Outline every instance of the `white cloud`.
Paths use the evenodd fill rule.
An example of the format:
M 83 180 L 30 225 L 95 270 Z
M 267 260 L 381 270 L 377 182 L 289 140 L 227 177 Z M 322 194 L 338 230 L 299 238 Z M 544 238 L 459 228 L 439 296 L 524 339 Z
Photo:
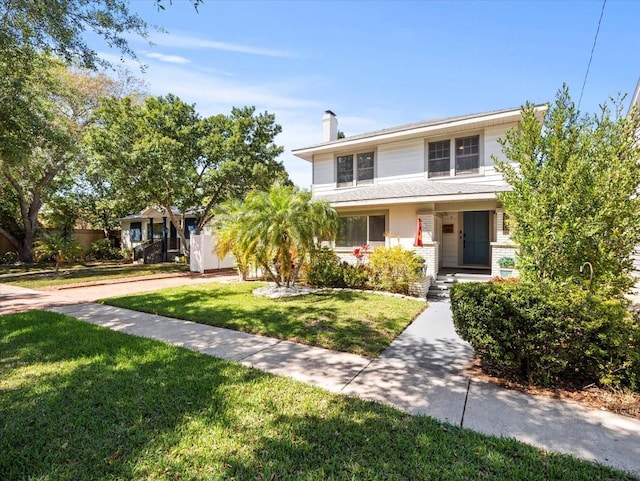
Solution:
M 159 60 L 163 62 L 179 64 L 183 64 L 190 63 L 190 60 L 184 57 L 176 55 L 170 55 L 153 52 L 149 53 L 146 53 L 146 57 Z
M 153 44 L 175 48 L 196 49 L 208 49 L 271 57 L 290 57 L 291 53 L 280 50 L 251 46 L 210 40 L 185 35 L 168 34 L 157 34 L 151 36 L 150 40 Z

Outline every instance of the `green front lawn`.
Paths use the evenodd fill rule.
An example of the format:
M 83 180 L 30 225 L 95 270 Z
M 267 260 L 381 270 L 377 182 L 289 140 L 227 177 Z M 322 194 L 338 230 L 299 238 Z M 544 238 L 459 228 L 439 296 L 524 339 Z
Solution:
M 520 480 L 560 479 L 567 480 L 633 480 L 619 472 L 562 455 L 548 453 L 512 440 L 489 437 L 419 416 L 412 416 L 382 405 L 330 393 L 314 387 L 159 342 L 114 332 L 53 313 L 35 311 L 0 317 L 0 479 L 4 480 L 173 480 L 198 479 L 221 480 L 383 480 L 461 480 L 465 479 Z
M 38 288 L 53 287 L 80 283 L 150 275 L 183 272 L 189 272 L 189 266 L 184 264 L 166 263 L 158 264 L 142 264 L 138 265 L 126 264 L 112 265 L 114 264 L 99 265 L 92 267 L 76 267 L 69 269 L 61 268 L 59 273 L 45 272 L 32 271 L 27 275 L 2 276 L 0 283 L 4 283 L 29 288 Z
M 335 350 L 370 356 L 378 356 L 426 306 L 422 302 L 367 293 L 338 291 L 323 291 L 311 295 L 281 299 L 269 299 L 252 296 L 252 290 L 267 285 L 263 283 L 243 283 L 229 284 L 213 283 L 207 285 L 166 289 L 154 292 L 109 299 L 102 301 L 111 305 L 193 321 L 205 324 L 317 346 Z

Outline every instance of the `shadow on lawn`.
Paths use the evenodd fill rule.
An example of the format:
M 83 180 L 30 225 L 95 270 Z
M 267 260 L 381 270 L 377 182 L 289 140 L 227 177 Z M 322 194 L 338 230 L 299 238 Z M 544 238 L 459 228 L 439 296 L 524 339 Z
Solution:
M 507 440 L 490 439 L 421 417 L 411 417 L 381 405 L 326 393 L 314 388 L 178 348 L 101 329 L 61 316 L 36 312 L 0 318 L 1 351 L 0 378 L 5 382 L 0 402 L 0 479 L 183 479 L 454 479 L 502 476 L 506 479 L 550 479 L 569 470 L 578 480 L 611 474 L 606 468 L 590 469 L 580 462 L 548 456 L 541 463 L 539 451 Z M 31 372 L 15 373 L 23 368 Z
M 401 318 L 395 313 L 385 315 L 377 312 L 367 316 L 355 309 L 348 313 L 336 311 L 336 300 L 347 305 L 362 299 L 361 294 L 348 292 L 323 292 L 307 296 L 277 299 L 254 298 L 250 292 L 240 292 L 217 287 L 215 289 L 195 288 L 162 291 L 104 300 L 106 304 L 193 321 L 209 325 L 282 339 L 325 348 L 367 356 L 378 356 L 389 344 L 413 319 L 409 317 Z

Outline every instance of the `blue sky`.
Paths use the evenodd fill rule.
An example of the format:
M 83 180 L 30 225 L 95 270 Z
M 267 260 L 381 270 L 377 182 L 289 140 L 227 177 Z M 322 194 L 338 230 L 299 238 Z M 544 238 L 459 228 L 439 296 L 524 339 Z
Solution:
M 291 155 L 291 149 L 321 142 L 321 116 L 327 108 L 337 113 L 340 128 L 347 136 L 410 122 L 519 106 L 528 101 L 538 103 L 551 101 L 563 82 L 569 85 L 574 100 L 578 101 L 602 5 L 602 1 L 362 1 L 344 2 L 322 1 L 205 1 L 196 13 L 190 1 L 164 1 L 165 10 L 159 10 L 152 1 L 132 1 L 131 8 L 152 24 L 163 27 L 168 33 L 152 33 L 153 46 L 133 36 L 130 44 L 148 67 L 143 77 L 153 95 L 172 93 L 195 106 L 203 116 L 229 112 L 232 106 L 255 105 L 259 111 L 273 112 L 284 131 L 275 141 L 286 148 L 282 159 L 292 179 L 303 188 L 311 184 L 310 164 Z M 620 92 L 632 94 L 640 75 L 640 1 L 608 0 L 581 106 L 582 112 L 596 112 L 599 104 Z M 118 53 L 98 46 L 107 59 Z

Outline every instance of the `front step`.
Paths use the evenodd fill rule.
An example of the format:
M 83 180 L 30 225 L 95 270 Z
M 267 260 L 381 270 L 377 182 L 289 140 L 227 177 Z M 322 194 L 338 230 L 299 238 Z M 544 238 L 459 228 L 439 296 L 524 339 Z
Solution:
M 435 282 L 431 284 L 427 293 L 427 298 L 434 299 L 449 299 L 449 290 L 450 286 L 458 282 L 455 278 L 451 277 L 438 276 L 435 281 Z
M 450 286 L 457 283 L 480 282 L 486 282 L 490 280 L 490 275 L 475 274 L 455 273 L 457 274 L 445 275 L 438 275 L 435 280 L 431 285 L 427 293 L 427 298 L 436 299 L 446 299 L 450 297 L 449 292 Z

